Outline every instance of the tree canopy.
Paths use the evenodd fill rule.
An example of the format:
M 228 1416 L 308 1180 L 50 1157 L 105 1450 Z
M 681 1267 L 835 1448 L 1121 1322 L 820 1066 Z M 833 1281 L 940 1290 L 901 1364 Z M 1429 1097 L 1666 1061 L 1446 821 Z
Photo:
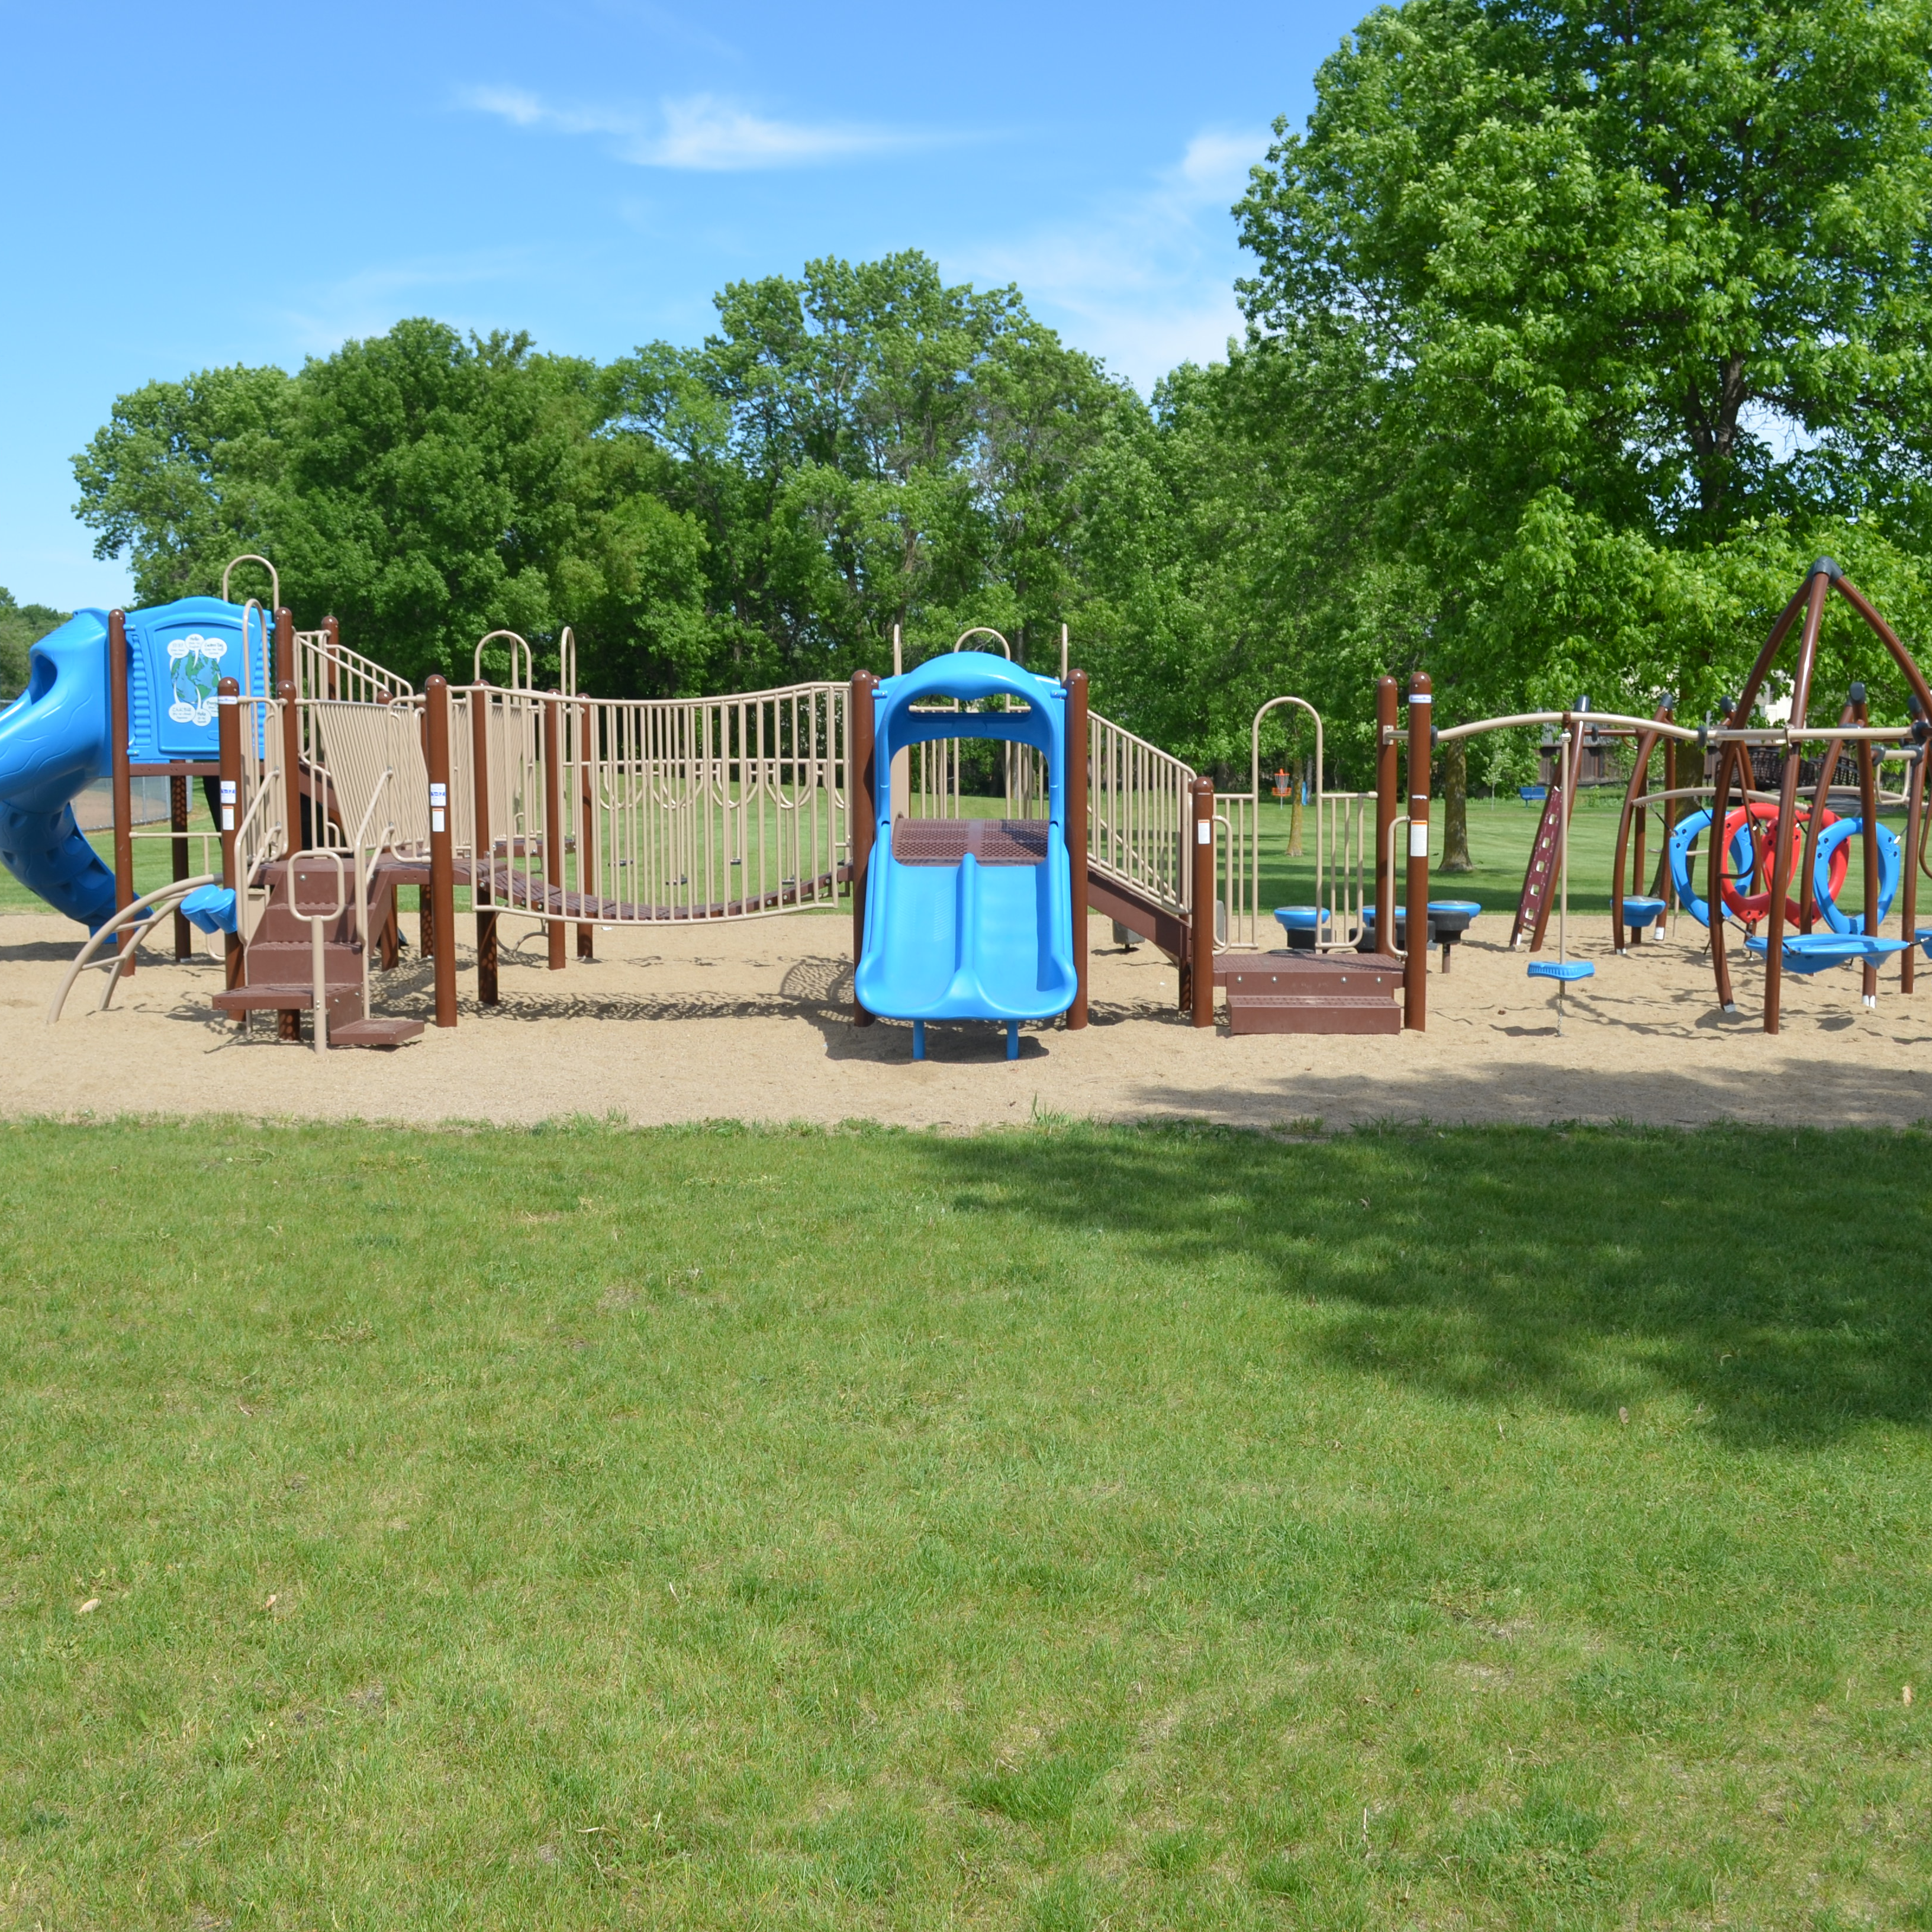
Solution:
M 304 622 L 333 610 L 354 638 L 412 673 L 461 667 L 477 634 L 508 624 L 548 648 L 572 624 L 587 686 L 619 694 L 719 691 L 884 665 L 897 626 L 913 658 L 986 622 L 1046 662 L 1066 622 L 1112 715 L 1202 764 L 1242 769 L 1256 705 L 1291 689 L 1321 706 L 1344 771 L 1363 771 L 1374 675 L 1428 667 L 1445 717 L 1593 696 L 1634 707 L 1667 688 L 1693 715 L 1732 684 L 1814 554 L 1835 554 L 1909 633 L 1932 616 L 1932 0 L 1411 0 L 1372 11 L 1322 68 L 1306 128 L 1285 123 L 1234 213 L 1252 270 L 1238 286 L 1248 330 L 1223 361 L 1173 370 L 1148 403 L 1030 316 L 1019 290 L 952 286 L 916 251 L 730 284 L 699 345 L 652 343 L 605 366 L 412 320 L 302 368 L 213 370 L 125 395 L 76 466 L 101 555 L 130 553 L 144 599 L 208 588 L 236 550 L 274 554 Z M 1826 677 L 1880 670 L 1863 628 L 1833 620 Z
M 308 362 L 299 374 L 235 368 L 150 385 L 124 398 L 76 464 L 82 518 L 98 530 L 98 554 L 130 553 L 144 602 L 214 589 L 226 560 L 244 548 L 274 556 L 304 622 L 333 612 L 350 634 L 412 674 L 460 666 L 478 635 L 506 625 L 551 650 L 564 622 L 574 628 L 586 683 L 617 695 L 740 688 L 786 678 L 847 675 L 902 626 L 916 655 L 980 621 L 1010 628 L 1018 650 L 1057 628 L 1072 589 L 1081 474 L 1115 416 L 1145 414 L 1131 391 L 1034 320 L 1016 291 L 946 286 L 926 257 L 910 252 L 874 263 L 809 262 L 802 278 L 733 284 L 718 297 L 718 330 L 694 350 L 656 342 L 609 365 L 538 354 L 523 335 L 466 339 L 440 323 L 416 320 Z

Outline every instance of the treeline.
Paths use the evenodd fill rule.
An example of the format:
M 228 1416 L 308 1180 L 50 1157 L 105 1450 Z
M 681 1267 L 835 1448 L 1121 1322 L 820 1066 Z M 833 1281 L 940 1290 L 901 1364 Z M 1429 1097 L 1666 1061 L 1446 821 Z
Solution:
M 70 614 L 33 602 L 20 605 L 9 591 L 0 586 L 0 703 L 12 698 L 26 688 L 28 674 L 30 650 L 32 644 L 64 622 Z
M 1255 706 L 1291 689 L 1320 706 L 1343 775 L 1360 776 L 1373 676 L 1430 670 L 1443 720 L 1592 697 L 1600 708 L 1648 706 L 1666 689 L 1694 716 L 1719 704 L 1815 554 L 1837 554 L 1909 637 L 1924 639 L 1932 608 L 1932 0 L 1702 0 L 1694 8 L 1413 0 L 1372 13 L 1322 70 L 1307 128 L 1279 137 L 1235 212 L 1255 272 L 1238 286 L 1248 332 L 1223 362 L 1176 370 L 1147 400 L 1030 316 L 1018 290 L 949 286 L 919 253 L 730 286 L 700 347 L 655 344 L 606 366 L 412 320 L 303 368 L 215 370 L 124 396 L 76 467 L 102 554 L 130 554 L 142 599 L 208 589 L 237 550 L 274 555 L 304 622 L 333 610 L 355 641 L 411 673 L 466 672 L 474 638 L 505 624 L 548 646 L 574 626 L 586 686 L 618 695 L 716 692 L 884 666 L 896 624 L 913 660 L 989 622 L 1037 665 L 1055 664 L 1063 622 L 1108 713 L 1200 764 L 1245 771 Z M 1824 641 L 1820 703 L 1862 674 L 1887 706 L 1901 698 L 1861 631 L 1834 621 Z

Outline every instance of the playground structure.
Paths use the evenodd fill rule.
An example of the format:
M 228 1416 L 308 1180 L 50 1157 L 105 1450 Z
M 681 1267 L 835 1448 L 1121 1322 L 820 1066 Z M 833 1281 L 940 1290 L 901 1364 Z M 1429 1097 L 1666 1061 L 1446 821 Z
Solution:
M 1643 790 L 1651 751 L 1694 742 L 1718 754 L 1712 807 L 1724 812 L 1738 761 L 1783 747 L 1793 798 L 1802 746 L 1906 760 L 1918 852 L 1924 683 L 1898 641 L 1831 566 L 1819 565 L 1774 631 L 1736 714 L 1748 718 L 1766 669 L 1801 608 L 1808 610 L 1792 723 L 1774 730 L 1679 727 L 1666 706 L 1649 719 L 1574 711 L 1528 713 L 1434 730 L 1428 678 L 1412 680 L 1405 727 L 1395 680 L 1378 682 L 1374 790 L 1327 790 L 1322 718 L 1300 698 L 1272 700 L 1253 718 L 1248 790 L 1232 791 L 1091 710 L 1064 638 L 1058 680 L 1019 668 L 996 632 L 968 632 L 950 657 L 876 676 L 705 699 L 603 700 L 578 692 L 571 634 L 562 634 L 557 688 L 537 689 L 530 646 L 502 631 L 481 640 L 466 685 L 432 676 L 423 691 L 344 646 L 334 621 L 299 632 L 285 607 L 202 598 L 136 614 L 83 612 L 37 648 L 30 692 L 0 718 L 0 810 L 40 814 L 44 848 L 69 854 L 68 910 L 94 927 L 49 1016 L 89 967 L 104 970 L 103 1007 L 172 914 L 177 957 L 188 952 L 190 923 L 220 941 L 226 969 L 217 1008 L 237 1019 L 273 1011 L 280 1037 L 326 1045 L 397 1045 L 422 1025 L 374 1012 L 372 972 L 399 960 L 398 888 L 419 890 L 419 952 L 434 967 L 434 1024 L 458 1024 L 455 891 L 471 893 L 477 1002 L 498 1002 L 499 920 L 512 914 L 542 928 L 550 970 L 593 956 L 596 928 L 725 922 L 848 904 L 854 916 L 854 1017 L 910 1020 L 919 1052 L 928 1018 L 1004 1023 L 1087 1020 L 1088 910 L 1153 943 L 1175 964 L 1181 1010 L 1204 1028 L 1223 989 L 1231 1031 L 1387 1033 L 1426 1025 L 1428 951 L 1453 945 L 1477 908 L 1430 898 L 1428 812 L 1433 745 L 1492 730 L 1549 727 L 1558 754 L 1532 950 L 1556 907 L 1561 985 L 1592 970 L 1566 957 L 1568 808 L 1586 734 L 1630 733 L 1641 752 L 1625 808 L 1640 878 L 1647 814 L 1696 800 L 1667 764 L 1663 791 Z M 1767 952 L 1767 1024 L 1775 1030 L 1776 971 L 1880 958 L 1906 944 L 1838 926 L 1834 893 L 1810 886 L 1816 854 L 1842 880 L 1845 841 L 1820 807 L 1800 860 L 1750 816 L 1710 850 L 1714 902 L 1766 886 L 1772 936 L 1794 863 L 1804 880 L 1790 937 Z M 1887 640 L 1922 706 L 1915 728 L 1874 729 L 1855 706 L 1831 733 L 1808 731 L 1803 712 L 1824 594 L 1835 584 Z M 1316 903 L 1276 910 L 1262 896 L 1263 726 L 1283 709 L 1312 728 L 1306 817 Z M 62 835 L 63 801 L 104 765 L 116 794 L 112 880 L 77 833 Z M 999 815 L 962 791 L 964 745 L 975 737 L 1000 742 Z M 166 832 L 136 833 L 125 806 L 135 777 L 165 776 L 178 806 Z M 136 898 L 132 842 L 145 835 L 172 841 L 172 879 Z M 208 784 L 220 826 L 190 868 L 186 784 Z M 31 884 L 40 862 L 19 838 L 0 856 Z M 1614 916 L 1636 917 L 1619 869 Z M 1834 925 L 1828 945 L 1807 926 L 1808 909 Z M 1864 838 L 1876 896 L 1880 841 Z M 1428 908 L 1409 944 L 1406 907 Z M 39 763 L 8 757 L 32 740 Z M 1720 998 L 1730 983 L 1715 940 Z
M 217 1008 L 238 1020 L 272 1011 L 280 1036 L 328 1046 L 397 1045 L 421 1027 L 374 1012 L 371 975 L 400 958 L 397 889 L 419 889 L 419 953 L 434 966 L 434 1024 L 457 1024 L 455 890 L 472 894 L 478 1003 L 497 1003 L 499 920 L 514 914 L 543 928 L 550 969 L 592 956 L 596 928 L 728 921 L 850 903 L 856 974 L 890 1017 L 998 1018 L 1085 1018 L 1088 908 L 1161 947 L 1177 966 L 1180 1005 L 1197 1026 L 1211 1026 L 1220 985 L 1234 1030 L 1396 1030 L 1401 959 L 1358 956 L 1367 917 L 1375 796 L 1323 790 L 1319 719 L 1301 699 L 1279 699 L 1256 717 L 1250 790 L 1216 795 L 1212 780 L 1085 708 L 1085 677 L 1062 659 L 1058 681 L 1018 670 L 1003 638 L 907 674 L 854 678 L 709 699 L 610 701 L 579 692 L 570 633 L 562 634 L 558 689 L 537 690 L 530 646 L 508 632 L 481 640 L 465 686 L 432 676 L 423 691 L 345 646 L 334 621 L 298 632 L 289 610 L 223 597 L 140 613 L 83 612 L 53 638 L 30 694 L 0 719 L 0 802 L 20 789 L 5 754 L 8 728 L 70 740 L 62 798 L 104 770 L 116 800 L 112 880 L 82 839 L 75 865 L 98 868 L 93 898 L 63 907 L 94 927 L 50 1010 L 51 1021 L 88 969 L 104 972 L 101 1007 L 172 918 L 176 957 L 188 956 L 193 926 L 218 942 L 226 964 Z M 1307 807 L 1322 931 L 1303 955 L 1271 954 L 1266 983 L 1237 968 L 1266 950 L 1273 923 L 1262 893 L 1262 726 L 1277 706 L 1297 707 L 1313 722 L 1317 751 Z M 182 636 L 216 637 L 228 641 L 202 654 L 242 673 L 194 692 L 201 736 L 157 760 L 115 694 L 152 683 Z M 965 921 L 934 938 L 934 878 L 943 873 L 956 902 L 970 871 L 978 904 L 976 994 L 956 986 L 906 999 L 920 946 L 962 942 Z M 1002 816 L 981 818 L 961 789 L 964 740 L 1004 738 Z M 134 778 L 160 771 L 176 788 L 176 822 L 160 835 L 136 832 L 125 807 Z M 173 842 L 172 878 L 136 897 L 134 842 L 154 835 Z M 201 778 L 218 818 L 196 868 L 188 863 L 185 787 Z M 1015 917 L 1020 885 L 1052 895 L 1052 916 Z
M 1612 950 L 1620 956 L 1676 902 L 1707 929 L 1718 1004 L 1726 1013 L 1738 1011 L 1726 933 L 1733 924 L 1744 930 L 1745 954 L 1764 961 L 1763 1030 L 1779 1031 L 1784 976 L 1807 976 L 1846 964 L 1861 967 L 1864 1004 L 1875 1004 L 1880 964 L 1900 956 L 1901 991 L 1915 990 L 1915 946 L 1932 940 L 1916 924 L 1916 876 L 1925 869 L 1925 748 L 1932 735 L 1932 692 L 1912 655 L 1867 598 L 1829 557 L 1817 560 L 1773 626 L 1738 694 L 1724 706 L 1720 726 L 1683 727 L 1667 698 L 1649 720 L 1574 710 L 1481 721 L 1443 734 L 1444 740 L 1518 725 L 1558 726 L 1562 755 L 1545 802 L 1510 939 L 1541 948 L 1555 886 L 1567 894 L 1568 828 L 1576 793 L 1576 758 L 1586 736 L 1631 736 L 1635 753 L 1616 836 L 1611 891 Z M 1815 728 L 1808 722 L 1825 605 L 1836 590 L 1883 645 L 1906 684 L 1909 725 L 1873 727 L 1865 686 L 1852 683 L 1835 724 Z M 1757 728 L 1749 724 L 1783 646 L 1802 616 L 1785 722 Z M 1865 912 L 1848 914 L 1839 907 L 1852 839 L 1858 840 Z M 1660 818 L 1659 871 L 1652 892 L 1626 890 L 1645 879 L 1645 832 L 1654 812 Z M 1678 748 L 1694 745 L 1708 768 L 1701 784 L 1679 784 Z M 1529 968 L 1560 980 L 1586 976 L 1592 967 L 1562 960 Z M 1903 808 L 1908 823 L 1904 844 L 1879 819 L 1884 808 Z M 1901 765 L 1903 784 L 1888 793 L 1878 782 L 1882 766 Z M 1651 764 L 1660 746 L 1664 752 L 1663 788 L 1650 789 Z M 1706 893 L 1696 895 L 1694 874 L 1700 842 L 1706 872 Z M 1901 932 L 1889 938 L 1881 929 L 1897 901 Z M 1856 808 L 1850 818 L 1834 812 L 1832 801 Z

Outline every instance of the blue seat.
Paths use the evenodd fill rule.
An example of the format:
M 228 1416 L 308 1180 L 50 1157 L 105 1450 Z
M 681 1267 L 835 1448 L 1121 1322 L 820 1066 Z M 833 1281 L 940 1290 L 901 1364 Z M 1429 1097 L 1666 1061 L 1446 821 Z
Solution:
M 1594 967 L 1593 962 L 1579 960 L 1566 961 L 1532 961 L 1528 968 L 1528 977 L 1552 979 L 1567 984 L 1594 976 Z
M 1782 940 L 1781 952 L 1784 970 L 1804 976 L 1840 965 L 1879 961 L 1907 950 L 1910 941 L 1881 938 L 1868 939 L 1858 934 L 1794 934 Z M 1745 940 L 1746 950 L 1762 957 L 1768 952 L 1768 940 L 1754 935 Z
M 1298 950 L 1311 950 L 1315 946 L 1318 932 L 1332 923 L 1331 916 L 1326 910 L 1310 905 L 1275 908 L 1273 915 L 1282 927 L 1289 947 Z
M 1666 902 L 1661 898 L 1643 896 L 1630 896 L 1623 900 L 1623 916 L 1624 925 L 1639 928 L 1661 921 L 1667 908 Z
M 237 931 L 236 893 L 231 890 L 212 884 L 200 887 L 183 896 L 178 910 L 190 924 L 202 932 L 211 935 L 218 932 L 232 934 Z
M 1518 788 L 1518 796 L 1526 803 L 1538 803 L 1544 802 L 1547 796 L 1547 788 L 1541 785 L 1526 785 Z

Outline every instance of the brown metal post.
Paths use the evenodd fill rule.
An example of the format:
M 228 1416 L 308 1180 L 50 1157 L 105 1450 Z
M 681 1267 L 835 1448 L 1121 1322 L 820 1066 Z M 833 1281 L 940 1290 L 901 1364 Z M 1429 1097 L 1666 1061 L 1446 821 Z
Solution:
M 1376 684 L 1376 850 L 1373 867 L 1376 950 L 1393 956 L 1394 899 L 1391 840 L 1398 800 L 1398 747 L 1395 735 L 1398 721 L 1399 696 L 1396 680 L 1386 674 Z
M 1426 673 L 1417 672 L 1411 681 L 1407 765 L 1408 829 L 1406 892 L 1407 947 L 1404 976 L 1404 1026 L 1415 1031 L 1426 1030 L 1429 922 L 1428 917 L 1432 700 L 1432 681 Z
M 497 913 L 494 908 L 494 835 L 489 817 L 488 729 L 490 700 L 488 689 L 480 686 L 470 694 L 473 809 L 472 904 L 476 911 L 478 1000 L 482 1005 L 499 1004 Z
M 284 682 L 294 683 L 296 678 L 294 630 L 292 612 L 286 607 L 278 607 L 274 614 L 274 677 L 278 688 Z
M 548 897 L 554 896 L 556 911 L 562 912 L 563 894 L 563 844 L 560 740 L 560 694 L 553 691 L 543 706 L 543 750 L 545 790 L 544 860 Z M 567 963 L 566 926 L 560 918 L 553 917 L 546 921 L 549 970 L 563 970 Z
M 1919 868 L 1918 855 L 1923 823 L 1924 763 L 1924 747 L 1916 747 L 1920 754 L 1912 761 L 1907 781 L 1907 825 L 1900 889 L 1902 936 L 1908 943 L 1901 958 L 1901 991 L 1907 994 L 1915 991 L 1916 951 L 1916 881 Z
M 1823 819 L 1844 740 L 1835 737 L 1828 741 L 1820 766 L 1820 776 L 1810 804 L 1798 880 L 1799 930 L 1806 934 L 1813 932 L 1816 914 L 1815 888 L 1816 851 L 1823 828 Z M 1852 709 L 1848 700 L 1838 721 L 1840 727 L 1850 727 L 1853 721 Z
M 452 831 L 451 825 L 448 682 L 440 673 L 431 674 L 426 681 L 427 759 L 430 813 L 430 892 L 435 930 L 440 939 L 434 962 L 434 1024 L 440 1028 L 454 1028 L 458 1024 L 454 940 Z
M 296 699 L 296 688 L 292 680 L 279 681 L 276 694 L 281 706 L 280 724 L 284 767 L 286 836 L 285 857 L 306 848 L 302 820 L 303 789 L 301 765 L 299 716 Z
M 124 613 L 117 608 L 109 614 L 110 724 L 116 907 L 117 912 L 131 904 L 135 896 L 133 864 L 131 782 L 129 754 L 129 664 Z M 122 976 L 131 976 L 134 970 L 134 951 L 130 947 Z
M 1784 762 L 1771 866 L 1770 899 L 1766 914 L 1764 1030 L 1769 1034 L 1779 1031 L 1782 978 L 1782 952 L 1802 741 L 1791 743 Z M 1815 570 L 1808 590 L 1807 608 L 1792 692 L 1790 728 L 1802 730 L 1804 727 L 1822 611 L 1830 582 L 1822 572 Z M 1722 830 L 1714 814 L 1713 831 L 1721 843 Z M 1715 920 L 1721 909 L 1713 902 L 1711 916 Z M 1756 870 L 1762 878 L 1763 869 L 1761 860 Z
M 848 716 L 848 809 L 853 910 L 853 958 L 855 972 L 863 953 L 868 880 L 876 819 L 874 740 L 875 728 L 874 694 L 879 681 L 875 674 L 861 670 L 852 678 Z M 873 1018 L 854 998 L 854 1024 L 862 1026 L 871 1024 Z
M 325 616 L 321 627 L 325 635 L 325 652 L 326 661 L 326 695 L 331 700 L 338 698 L 340 688 L 338 668 L 340 647 L 340 628 L 338 621 L 333 615 Z
M 236 844 L 241 808 L 241 720 L 237 680 L 226 677 L 218 682 L 218 829 L 220 836 L 222 884 L 233 896 L 237 931 L 225 934 L 225 985 L 231 991 L 242 984 L 243 949 L 240 931 L 243 884 L 238 876 Z
M 170 827 L 177 836 L 171 840 L 172 878 L 176 883 L 190 877 L 189 845 L 186 834 L 188 826 L 188 781 L 185 776 L 176 775 L 170 778 Z M 173 915 L 175 957 L 178 962 L 192 957 L 192 928 L 185 917 L 178 910 Z
M 1088 884 L 1089 680 L 1084 670 L 1074 669 L 1067 674 L 1065 721 L 1066 773 L 1066 844 L 1070 865 L 1072 955 L 1076 980 L 1076 996 L 1066 1018 L 1069 1029 L 1084 1028 L 1088 1023 Z
M 285 846 L 284 861 L 292 861 L 293 853 L 303 848 L 298 712 L 296 700 L 296 687 L 291 678 L 279 680 L 276 694 L 280 705 L 281 742 L 284 773 Z M 302 1016 L 298 1010 L 281 1010 L 277 1012 L 278 1038 L 286 1042 L 300 1042 Z M 281 619 L 286 613 L 278 611 L 278 655 L 280 652 Z M 292 895 L 292 864 L 288 869 L 288 891 Z
M 1861 928 L 1866 938 L 1876 938 L 1879 933 L 1880 880 L 1876 777 L 1872 742 L 1864 737 L 1856 742 L 1860 793 L 1864 906 Z M 1854 683 L 1850 694 L 1855 724 L 1862 728 L 1868 724 L 1867 692 L 1863 683 Z M 1868 1000 L 1875 997 L 1877 989 L 1876 961 L 1868 959 L 1862 965 L 1863 994 Z
M 1666 797 L 1659 837 L 1658 874 L 1664 889 L 1655 896 L 1663 898 L 1669 910 L 1676 896 L 1670 868 L 1670 849 L 1679 804 L 1675 797 Z M 1678 744 L 1676 740 L 1666 738 L 1664 742 L 1664 788 L 1667 794 L 1677 790 Z
M 586 703 L 577 707 L 579 809 L 577 838 L 577 882 L 580 907 L 589 897 L 597 877 L 594 842 L 594 814 L 589 760 L 586 752 L 594 714 Z M 594 958 L 594 923 L 580 921 L 576 929 L 577 957 L 586 961 Z
M 1190 946 L 1190 1006 L 1192 1024 L 1198 1028 L 1211 1028 L 1214 1022 L 1214 946 L 1215 936 L 1215 898 L 1214 788 L 1211 778 L 1198 776 L 1191 787 L 1193 807 Z

